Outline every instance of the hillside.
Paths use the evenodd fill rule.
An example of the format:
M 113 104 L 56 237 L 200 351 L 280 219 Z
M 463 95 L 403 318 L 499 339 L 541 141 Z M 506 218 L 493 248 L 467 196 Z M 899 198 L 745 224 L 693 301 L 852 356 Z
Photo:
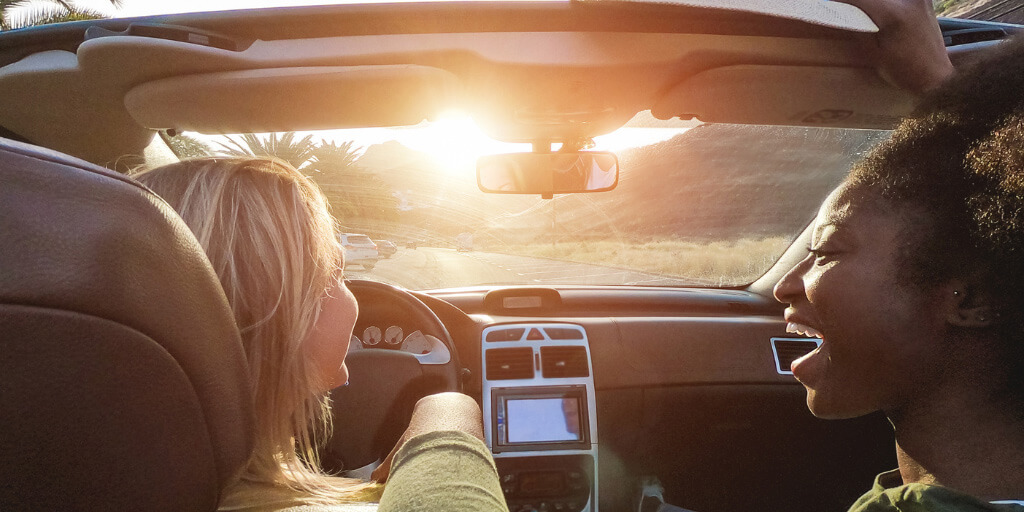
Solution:
M 941 16 L 1009 23 L 1024 24 L 1024 3 L 1017 0 L 933 0 L 937 15 Z
M 619 157 L 622 169 L 618 188 L 612 192 L 555 197 L 554 201 L 540 202 L 531 210 L 516 217 L 515 223 L 497 223 L 503 230 L 544 229 L 557 239 L 622 238 L 644 241 L 672 238 L 700 241 L 789 236 L 809 222 L 821 201 L 841 179 L 858 156 L 883 137 L 884 132 L 781 127 L 760 127 L 725 125 L 703 125 L 662 143 L 623 152 Z M 557 220 L 554 232 L 550 230 L 552 215 Z

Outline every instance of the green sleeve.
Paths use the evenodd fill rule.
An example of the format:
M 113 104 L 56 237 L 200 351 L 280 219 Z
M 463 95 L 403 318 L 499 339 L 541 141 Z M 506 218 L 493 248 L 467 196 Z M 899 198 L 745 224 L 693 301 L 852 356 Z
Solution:
M 479 439 L 460 431 L 441 431 L 419 435 L 407 441 L 395 456 L 389 478 L 380 502 L 379 512 L 402 511 L 426 511 L 455 510 L 471 512 L 508 511 L 500 485 L 496 468 L 489 451 Z
M 898 472 L 894 471 L 879 475 L 872 489 L 855 502 L 848 512 L 1024 512 L 1024 507 L 1018 505 L 986 503 L 971 496 L 940 486 L 915 483 L 903 485 L 894 485 L 894 477 L 898 477 Z

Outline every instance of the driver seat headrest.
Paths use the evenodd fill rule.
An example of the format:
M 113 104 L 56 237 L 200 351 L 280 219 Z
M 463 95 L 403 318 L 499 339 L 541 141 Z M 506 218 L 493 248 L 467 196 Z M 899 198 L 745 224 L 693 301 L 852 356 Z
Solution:
M 44 149 L 0 138 L 0 483 L 0 510 L 215 510 L 224 487 L 239 475 L 252 450 L 254 421 L 246 364 L 236 325 L 215 273 L 191 232 L 164 201 L 126 176 Z

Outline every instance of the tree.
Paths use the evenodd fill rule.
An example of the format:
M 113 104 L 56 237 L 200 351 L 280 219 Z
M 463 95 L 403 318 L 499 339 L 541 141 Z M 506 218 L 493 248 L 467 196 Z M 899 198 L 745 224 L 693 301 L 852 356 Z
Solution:
M 174 136 L 166 138 L 167 143 L 174 153 L 180 158 L 192 158 L 210 156 L 214 154 L 213 150 L 208 144 L 197 138 L 182 134 L 178 134 Z
M 311 162 L 315 169 L 321 172 L 328 171 L 341 171 L 356 167 L 356 163 L 363 148 L 359 147 L 354 147 L 354 141 L 341 142 L 343 143 L 323 142 L 313 151 Z
M 316 147 L 309 165 L 306 170 L 312 179 L 318 183 L 330 202 L 335 215 L 351 223 L 355 219 L 359 219 L 379 231 L 385 228 L 380 224 L 397 220 L 397 201 L 392 190 L 375 174 L 357 163 L 362 149 L 354 146 L 352 141 L 338 143 L 325 142 Z
M 221 147 L 220 153 L 235 156 L 256 156 L 275 157 L 287 162 L 297 169 L 303 170 L 310 162 L 317 147 L 311 134 L 297 140 L 295 132 L 285 132 L 280 134 L 272 133 L 263 139 L 252 133 L 243 134 L 235 138 L 227 136 L 228 144 L 217 142 Z
M 103 13 L 90 8 L 80 6 L 66 0 L 0 0 L 0 30 L 8 30 L 61 22 L 95 19 L 102 19 L 108 17 Z M 116 7 L 122 5 L 122 0 L 110 0 L 111 5 Z
M 387 229 L 387 224 L 398 219 L 398 204 L 392 189 L 374 173 L 358 164 L 362 149 L 350 141 L 338 143 L 330 142 L 314 142 L 312 133 L 299 139 L 293 131 L 261 137 L 250 133 L 237 136 L 226 136 L 227 142 L 218 142 L 220 149 L 216 152 L 223 155 L 241 156 L 274 157 L 285 161 L 308 176 L 320 186 L 331 205 L 334 215 L 344 220 L 341 224 L 352 226 L 359 225 L 367 227 L 371 231 L 381 232 Z M 184 142 L 188 155 L 198 141 L 191 140 Z

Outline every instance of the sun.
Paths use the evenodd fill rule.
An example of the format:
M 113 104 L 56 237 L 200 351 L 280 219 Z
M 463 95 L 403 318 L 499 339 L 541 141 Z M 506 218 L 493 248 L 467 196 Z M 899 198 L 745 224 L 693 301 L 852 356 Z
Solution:
M 530 151 L 530 145 L 501 142 L 488 137 L 473 120 L 469 115 L 458 111 L 447 111 L 439 115 L 437 120 L 405 129 L 395 129 L 395 140 L 409 148 L 429 154 L 437 161 L 445 172 L 452 175 L 470 175 L 475 173 L 476 160 L 482 155 Z

